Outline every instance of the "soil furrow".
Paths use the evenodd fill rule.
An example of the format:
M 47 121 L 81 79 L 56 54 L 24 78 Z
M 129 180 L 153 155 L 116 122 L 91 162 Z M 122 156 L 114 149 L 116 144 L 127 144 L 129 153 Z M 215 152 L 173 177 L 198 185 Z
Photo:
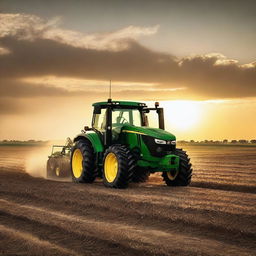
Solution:
M 128 189 L 122 190 L 108 189 L 102 185 L 102 180 L 98 179 L 92 184 L 77 184 L 71 183 L 71 177 L 61 179 L 49 180 L 32 176 L 44 176 L 46 159 L 41 154 L 46 152 L 46 148 L 42 149 L 22 147 L 5 147 L 0 150 L 0 256 L 29 255 L 49 256 L 56 255 L 114 255 L 118 256 L 169 255 L 189 256 L 198 255 L 256 255 L 256 186 L 255 182 L 256 148 L 234 147 L 187 147 L 194 168 L 191 186 L 187 187 L 168 187 L 164 184 L 160 172 L 150 175 L 148 182 L 141 184 L 130 184 Z
M 18 233 L 23 234 L 29 234 L 27 243 L 33 240 L 34 236 L 36 240 L 43 241 L 42 247 L 43 250 L 47 250 L 49 247 L 58 248 L 62 256 L 64 251 L 68 252 L 64 255 L 86 255 L 96 255 L 101 256 L 102 254 L 111 255 L 151 255 L 149 251 L 130 248 L 124 245 L 118 244 L 114 241 L 106 239 L 101 239 L 95 236 L 90 235 L 89 232 L 80 232 L 76 230 L 73 230 L 72 226 L 67 225 L 67 227 L 63 228 L 58 224 L 47 223 L 43 223 L 38 220 L 31 218 L 28 216 L 13 214 L 6 211 L 0 211 L 1 220 L 0 222 L 6 223 L 10 229 L 17 230 Z M 13 239 L 16 236 L 12 235 L 14 236 L 9 236 Z M 23 231 L 19 231 L 20 228 Z
M 30 219 L 38 221 L 41 223 L 45 224 L 58 226 L 64 229 L 68 229 L 72 228 L 73 232 L 80 233 L 89 233 L 94 236 L 107 238 L 113 240 L 121 244 L 128 244 L 132 246 L 134 242 L 138 242 L 142 243 L 144 249 L 147 248 L 154 253 L 159 254 L 169 255 L 170 251 L 172 254 L 178 250 L 190 253 L 190 255 L 196 255 L 199 246 L 203 255 L 215 255 L 214 253 L 217 249 L 228 250 L 234 255 L 250 255 L 251 253 L 250 249 L 243 248 L 232 245 L 228 245 L 222 242 L 204 238 L 196 238 L 190 235 L 163 231 L 156 229 L 145 228 L 145 226 L 137 225 L 136 226 L 112 222 L 110 223 L 73 215 L 67 215 L 59 212 L 48 210 L 50 209 L 30 206 L 26 206 L 2 201 L 2 207 L 4 211 L 17 216 L 30 216 Z M 178 246 L 181 241 L 187 245 L 183 249 Z M 166 243 L 165 248 L 161 248 L 161 243 Z M 220 251 L 219 255 L 225 255 L 219 250 Z M 168 244 L 169 241 L 173 242 Z
M 14 229 L 4 225 L 0 224 L 0 237 L 2 237 L 0 244 L 0 254 L 7 255 L 5 252 L 9 249 L 7 248 L 9 244 L 14 244 L 19 247 L 22 250 L 24 250 L 23 255 L 28 255 L 27 251 L 32 255 L 43 255 L 47 254 L 56 255 L 78 256 L 80 255 L 70 250 L 62 247 L 55 244 L 48 242 L 50 241 L 39 239 L 38 237 L 27 232 L 17 230 L 17 228 Z M 20 252 L 19 255 L 21 255 Z

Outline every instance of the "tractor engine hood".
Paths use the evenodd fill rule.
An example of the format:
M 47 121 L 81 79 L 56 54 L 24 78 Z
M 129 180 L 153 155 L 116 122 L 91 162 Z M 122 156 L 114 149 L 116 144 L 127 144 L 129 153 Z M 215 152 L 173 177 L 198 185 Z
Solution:
M 122 127 L 122 132 L 135 133 L 139 134 L 153 137 L 158 139 L 165 140 L 176 140 L 176 137 L 172 134 L 164 130 L 158 128 L 142 127 L 135 126 L 126 124 Z

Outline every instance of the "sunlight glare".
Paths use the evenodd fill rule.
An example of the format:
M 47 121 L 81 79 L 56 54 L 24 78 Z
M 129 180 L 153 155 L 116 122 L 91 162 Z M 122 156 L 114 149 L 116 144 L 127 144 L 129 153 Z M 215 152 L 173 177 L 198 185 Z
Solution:
M 189 129 L 195 126 L 200 122 L 201 116 L 201 110 L 202 106 L 200 106 L 200 103 L 195 101 L 170 101 L 166 102 L 163 102 L 162 104 L 164 108 L 166 124 L 178 129 L 185 130 Z

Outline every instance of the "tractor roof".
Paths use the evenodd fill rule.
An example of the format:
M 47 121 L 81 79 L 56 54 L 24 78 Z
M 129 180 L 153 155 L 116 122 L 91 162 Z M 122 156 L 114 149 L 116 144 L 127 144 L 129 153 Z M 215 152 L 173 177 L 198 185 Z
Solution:
M 146 104 L 144 103 L 139 102 L 125 101 L 113 101 L 109 102 L 105 101 L 106 102 L 98 102 L 93 104 L 92 106 L 102 106 L 102 107 L 106 106 L 110 104 L 112 105 L 128 107 L 128 106 L 135 107 L 146 107 Z

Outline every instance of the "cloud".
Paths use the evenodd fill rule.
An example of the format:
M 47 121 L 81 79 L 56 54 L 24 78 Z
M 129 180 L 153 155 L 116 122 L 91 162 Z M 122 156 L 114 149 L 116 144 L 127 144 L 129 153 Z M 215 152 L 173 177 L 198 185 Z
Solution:
M 111 79 L 127 85 L 116 89 L 115 96 L 121 99 L 138 99 L 143 100 L 166 99 L 212 99 L 256 97 L 256 62 L 241 65 L 235 60 L 230 59 L 219 53 L 189 56 L 179 59 L 173 55 L 152 50 L 141 45 L 135 40 L 140 36 L 148 36 L 157 32 L 158 26 L 145 28 L 132 26 L 108 33 L 86 35 L 76 31 L 67 30 L 60 28 L 60 19 L 58 18 L 46 21 L 36 16 L 19 14 L 0 14 L 1 21 L 0 26 L 0 98 L 5 98 L 5 106 L 11 103 L 11 98 L 52 97 L 91 97 L 95 96 L 105 98 L 106 93 L 101 90 L 101 83 L 94 86 L 88 86 L 89 80 L 94 85 L 95 81 L 107 81 Z M 45 77 L 55 77 L 57 85 L 59 79 L 62 86 L 58 86 L 50 83 L 31 82 L 31 78 L 40 80 Z M 77 88 L 72 83 L 72 79 L 80 80 Z M 63 81 L 63 77 L 71 79 Z
M 32 41 L 38 39 L 47 39 L 59 42 L 81 48 L 103 50 L 119 51 L 129 47 L 125 40 L 130 39 L 134 40 L 141 36 L 148 36 L 157 33 L 159 26 L 147 27 L 129 26 L 116 31 L 105 33 L 84 34 L 80 32 L 61 28 L 61 17 L 56 17 L 47 21 L 35 15 L 17 14 L 0 14 L 0 37 L 10 37 L 14 36 L 18 39 Z
M 256 95 L 255 87 L 256 81 L 256 69 L 255 64 L 240 65 L 236 62 L 225 59 L 224 56 L 210 55 L 188 57 L 178 60 L 171 55 L 157 52 L 146 48 L 132 40 L 128 41 L 129 47 L 121 51 L 98 50 L 79 48 L 59 42 L 48 39 L 22 40 L 18 40 L 14 37 L 5 37 L 0 40 L 3 47 L 9 47 L 11 54 L 0 55 L 0 77 L 17 79 L 25 77 L 29 77 L 53 75 L 61 77 L 72 77 L 90 80 L 108 80 L 111 78 L 116 81 L 139 82 L 153 83 L 158 84 L 158 88 L 168 88 L 187 87 L 186 94 L 197 93 L 199 97 L 202 96 L 212 98 L 252 97 Z
M 0 55 L 10 54 L 11 53 L 10 50 L 9 50 L 6 48 L 0 47 Z
M 16 114 L 21 114 L 24 110 L 19 102 L 13 102 L 13 99 L 5 98 L 1 97 L 0 104 L 0 115 L 11 115 L 15 113 Z
M 177 64 L 170 55 L 154 52 L 140 45 L 134 41 L 126 41 L 130 47 L 122 51 L 115 52 L 107 50 L 102 50 L 84 49 L 75 47 L 48 39 L 37 39 L 33 41 L 25 40 L 18 40 L 14 37 L 6 37 L 1 39 L 0 42 L 4 47 L 9 47 L 11 54 L 0 56 L 0 73 L 1 77 L 11 77 L 38 76 L 47 75 L 66 76 L 93 79 L 108 80 L 111 76 L 114 80 L 125 81 L 147 81 L 154 82 L 168 79 L 169 75 L 168 72 L 173 72 L 173 70 L 178 68 Z
M 211 54 L 212 55 L 196 56 L 182 59 L 179 63 L 180 69 L 182 76 L 183 83 L 188 86 L 189 90 L 202 95 L 207 96 L 210 98 L 231 98 L 254 97 L 256 96 L 256 66 L 254 62 L 246 65 L 241 65 L 236 61 L 227 59 L 225 56 L 221 55 Z
M 19 80 L 9 79 L 0 79 L 0 93 L 1 97 L 9 97 L 20 98 L 41 97 L 63 97 L 67 96 L 80 95 L 80 91 L 79 90 L 71 92 L 63 88 L 49 87 L 50 86 L 40 85 L 41 84 L 34 85 L 27 83 L 25 83 Z

